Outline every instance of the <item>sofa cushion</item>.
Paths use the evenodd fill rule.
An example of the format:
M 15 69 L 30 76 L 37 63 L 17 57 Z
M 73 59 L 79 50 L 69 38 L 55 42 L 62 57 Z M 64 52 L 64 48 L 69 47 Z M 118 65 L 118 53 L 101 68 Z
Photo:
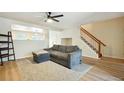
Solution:
M 52 49 L 54 50 L 58 50 L 59 46 L 60 45 L 53 45 Z
M 68 53 L 76 51 L 79 49 L 77 46 L 66 46 L 66 53 Z
M 36 55 L 45 54 L 49 52 L 44 50 L 43 50 L 39 50 L 37 51 L 31 52 Z
M 57 51 L 52 51 L 50 52 L 50 56 L 51 56 L 58 59 L 67 60 L 68 58 L 68 54 L 66 53 L 61 52 Z
M 66 50 L 66 47 L 62 45 L 59 45 L 58 50 L 59 51 L 63 52 L 64 54 Z

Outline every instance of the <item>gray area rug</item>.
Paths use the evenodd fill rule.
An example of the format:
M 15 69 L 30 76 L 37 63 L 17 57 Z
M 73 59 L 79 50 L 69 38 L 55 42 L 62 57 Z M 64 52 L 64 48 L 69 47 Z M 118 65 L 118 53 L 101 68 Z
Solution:
M 84 63 L 77 65 L 72 68 L 72 70 L 77 71 L 75 72 L 79 72 L 83 74 L 84 74 L 89 71 L 89 70 L 93 67 Z
M 37 64 L 32 61 L 28 59 L 23 59 L 25 60 L 21 60 L 17 62 L 17 65 L 20 71 L 21 77 L 22 75 L 22 80 L 31 81 L 75 81 L 80 80 L 81 77 L 93 67 L 86 64 L 83 63 L 74 67 L 71 69 L 69 69 L 65 67 L 55 63 L 51 61 L 47 61 L 42 63 Z

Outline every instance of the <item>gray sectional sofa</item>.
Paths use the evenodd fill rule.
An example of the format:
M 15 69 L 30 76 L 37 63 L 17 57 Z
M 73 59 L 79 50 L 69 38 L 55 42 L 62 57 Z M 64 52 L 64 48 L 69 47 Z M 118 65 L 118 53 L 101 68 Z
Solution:
M 49 52 L 50 56 L 50 60 L 51 60 L 57 63 L 62 65 L 71 69 L 72 67 L 81 63 L 82 50 L 78 48 L 80 47 L 76 46 L 71 46 L 57 45 L 53 45 L 53 47 L 46 49 L 44 50 L 47 50 Z

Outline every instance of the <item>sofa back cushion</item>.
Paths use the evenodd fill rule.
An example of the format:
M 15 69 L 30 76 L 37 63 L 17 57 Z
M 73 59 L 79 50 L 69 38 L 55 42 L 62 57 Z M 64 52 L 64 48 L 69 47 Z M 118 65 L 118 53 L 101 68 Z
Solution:
M 53 45 L 52 49 L 58 51 L 62 52 L 67 53 L 73 52 L 79 50 L 78 46 L 70 46 L 58 45 Z
M 66 46 L 66 53 L 74 52 L 75 51 L 79 50 L 78 46 Z
M 59 46 L 60 45 L 53 45 L 52 49 L 54 50 L 58 50 Z
M 58 50 L 59 51 L 64 52 L 65 54 L 66 50 L 66 47 L 63 45 L 59 45 Z

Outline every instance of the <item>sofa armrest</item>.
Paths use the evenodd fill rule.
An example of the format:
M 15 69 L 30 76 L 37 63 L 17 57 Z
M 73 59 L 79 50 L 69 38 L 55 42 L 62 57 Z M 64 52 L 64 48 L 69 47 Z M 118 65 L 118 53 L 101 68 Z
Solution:
M 81 49 L 76 51 L 69 53 L 68 52 L 69 56 L 73 57 L 76 56 L 80 56 L 81 58 L 82 54 L 82 50 Z
M 78 50 L 67 54 L 72 55 L 81 54 L 82 52 L 82 50 L 80 49 Z
M 81 62 L 82 52 L 82 50 L 80 49 L 76 51 L 71 53 L 68 53 L 68 64 L 70 67 L 70 68 L 75 65 L 78 64 L 82 63 Z

